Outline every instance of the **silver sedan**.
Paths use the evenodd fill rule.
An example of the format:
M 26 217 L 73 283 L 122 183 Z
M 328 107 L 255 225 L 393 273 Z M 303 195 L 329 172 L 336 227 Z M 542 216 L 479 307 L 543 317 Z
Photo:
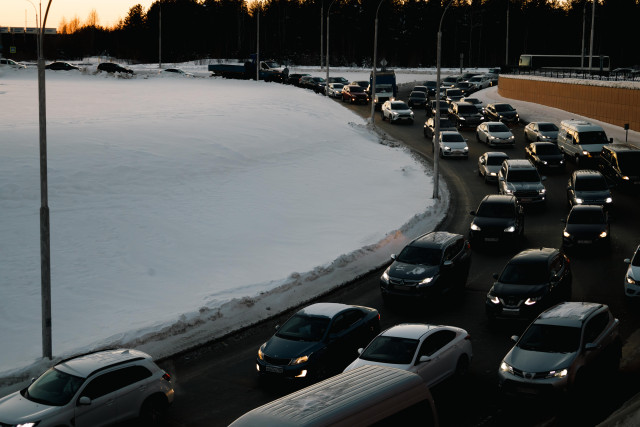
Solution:
M 530 141 L 536 141 L 557 143 L 557 138 L 559 129 L 554 123 L 548 122 L 531 122 L 525 126 L 524 131 L 525 140 Z
M 498 122 L 484 122 L 477 126 L 476 131 L 476 137 L 479 142 L 483 142 L 490 146 L 508 146 L 513 147 L 515 144 L 515 137 L 509 128 L 504 123 Z

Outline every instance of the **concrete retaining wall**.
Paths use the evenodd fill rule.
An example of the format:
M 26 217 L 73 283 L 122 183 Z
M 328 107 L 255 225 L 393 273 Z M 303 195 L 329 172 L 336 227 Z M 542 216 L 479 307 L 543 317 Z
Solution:
M 550 106 L 621 127 L 628 122 L 631 130 L 640 131 L 640 86 L 630 82 L 628 87 L 624 87 L 624 82 L 617 83 L 619 87 L 605 86 L 606 82 L 592 82 L 598 84 L 585 84 L 577 80 L 568 80 L 536 78 L 529 79 L 524 76 L 499 76 L 498 94 L 505 97 Z M 615 86 L 617 82 L 610 82 Z

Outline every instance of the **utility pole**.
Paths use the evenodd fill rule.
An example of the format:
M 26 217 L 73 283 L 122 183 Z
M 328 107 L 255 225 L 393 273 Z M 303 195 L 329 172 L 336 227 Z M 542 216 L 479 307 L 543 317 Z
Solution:
M 589 73 L 591 73 L 592 65 L 593 54 L 594 36 L 595 13 L 595 10 L 596 0 L 592 0 L 592 12 L 590 42 L 589 66 Z
M 158 32 L 159 38 L 159 67 L 161 70 L 161 51 L 162 39 L 161 34 L 162 28 L 162 7 L 160 2 L 159 4 L 159 34 Z

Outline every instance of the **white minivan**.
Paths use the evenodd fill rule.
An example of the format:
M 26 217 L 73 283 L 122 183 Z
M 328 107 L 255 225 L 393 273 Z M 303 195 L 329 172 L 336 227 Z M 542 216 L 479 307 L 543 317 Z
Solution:
M 603 146 L 613 140 L 608 140 L 604 129 L 600 126 L 586 121 L 571 119 L 561 121 L 560 128 L 558 133 L 557 142 L 558 147 L 567 159 L 572 159 L 577 165 L 597 161 L 600 152 Z

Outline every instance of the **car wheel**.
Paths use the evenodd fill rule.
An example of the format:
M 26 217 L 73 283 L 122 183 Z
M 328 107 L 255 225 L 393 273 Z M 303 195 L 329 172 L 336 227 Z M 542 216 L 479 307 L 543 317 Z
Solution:
M 469 364 L 469 360 L 467 355 L 463 353 L 459 358 L 457 362 L 455 372 L 455 376 L 458 378 L 464 377 L 468 372 Z
M 140 418 L 140 425 L 147 426 L 158 426 L 164 421 L 168 405 L 164 397 L 157 395 L 148 397 L 141 406 L 139 420 Z

